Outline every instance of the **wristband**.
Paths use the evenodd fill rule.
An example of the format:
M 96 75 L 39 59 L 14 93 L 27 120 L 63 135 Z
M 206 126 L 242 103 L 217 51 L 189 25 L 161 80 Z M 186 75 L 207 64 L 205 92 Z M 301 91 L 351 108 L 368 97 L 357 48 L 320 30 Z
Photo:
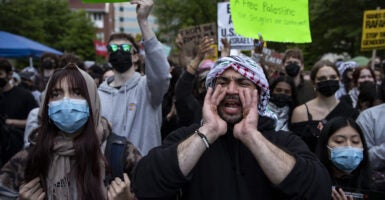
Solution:
M 202 133 L 198 130 L 200 129 L 197 129 L 195 132 L 202 140 L 208 150 L 210 146 L 210 145 L 208 140 L 206 136 Z

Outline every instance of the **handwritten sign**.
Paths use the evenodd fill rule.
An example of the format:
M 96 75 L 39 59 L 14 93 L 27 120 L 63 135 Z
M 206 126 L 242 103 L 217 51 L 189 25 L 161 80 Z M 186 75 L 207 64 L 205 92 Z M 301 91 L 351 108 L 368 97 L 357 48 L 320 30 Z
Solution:
M 227 38 L 231 46 L 231 49 L 250 50 L 254 49 L 254 45 L 253 38 L 247 38 L 238 34 L 236 34 L 234 28 L 230 10 L 230 3 L 228 2 L 217 3 L 217 13 L 218 35 L 218 48 L 221 52 L 223 44 L 220 42 L 221 38 Z
M 252 0 L 230 0 L 231 12 L 234 24 L 235 32 L 246 37 L 258 38 L 258 33 L 262 33 L 264 40 L 269 41 L 302 43 L 311 42 L 311 35 L 309 26 L 308 5 L 308 0 L 262 0 L 258 1 Z
M 193 50 L 195 46 L 199 45 L 200 40 L 204 37 L 206 36 L 215 40 L 213 41 L 217 41 L 217 31 L 216 24 L 214 23 L 206 23 L 208 24 L 204 24 L 186 28 L 184 29 L 179 30 L 179 32 L 182 36 L 184 45 L 184 51 L 187 57 L 193 57 Z
M 182 35 L 184 44 L 192 42 L 198 45 L 201 39 L 202 38 L 206 36 L 214 39 L 215 41 L 216 39 L 216 24 L 214 23 L 207 23 L 209 24 L 204 24 L 182 29 L 178 32 Z
M 281 65 L 282 63 L 282 54 L 279 53 L 272 49 L 267 48 L 265 47 L 262 52 L 262 56 L 264 59 L 265 64 L 272 65 Z
M 361 42 L 361 50 L 385 49 L 385 9 L 382 10 L 368 10 L 364 12 L 362 39 Z

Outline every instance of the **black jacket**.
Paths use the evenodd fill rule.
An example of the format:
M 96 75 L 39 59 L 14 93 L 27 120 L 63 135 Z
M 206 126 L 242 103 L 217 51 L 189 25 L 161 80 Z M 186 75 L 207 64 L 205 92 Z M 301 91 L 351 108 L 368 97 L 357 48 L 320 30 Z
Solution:
M 197 89 L 193 87 L 196 86 L 196 76 L 191 74 L 186 71 L 184 71 L 178 80 L 175 87 L 175 105 L 178 117 L 178 123 L 179 127 L 187 126 L 193 123 L 199 123 L 202 116 L 202 103 L 197 99 L 193 93 Z
M 318 199 L 323 200 L 331 198 L 331 181 L 327 171 L 314 154 L 310 152 L 305 143 L 301 141 L 299 137 L 287 132 L 274 132 L 274 126 L 269 118 L 260 117 L 259 129 L 267 139 L 295 157 L 296 163 L 293 169 L 283 182 L 278 185 L 273 185 L 264 174 L 258 163 L 252 154 L 240 141 L 235 139 L 231 132 L 220 138 L 204 153 L 189 176 L 185 177 L 179 169 L 177 155 L 177 145 L 183 140 L 191 135 L 199 126 L 195 125 L 178 129 L 169 135 L 165 140 L 162 146 L 155 148 L 146 156 L 141 159 L 133 173 L 133 189 L 138 199 L 173 199 L 177 193 L 181 192 L 182 199 L 204 200 L 227 199 L 231 200 L 266 199 Z

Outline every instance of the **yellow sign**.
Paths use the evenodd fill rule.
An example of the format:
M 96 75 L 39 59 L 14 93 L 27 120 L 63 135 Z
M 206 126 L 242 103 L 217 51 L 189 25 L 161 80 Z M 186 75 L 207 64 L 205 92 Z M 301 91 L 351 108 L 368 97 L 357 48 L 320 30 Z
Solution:
M 245 37 L 258 38 L 258 33 L 262 34 L 265 41 L 287 42 L 304 43 L 311 42 L 311 36 L 309 23 L 308 0 L 257 0 L 230 0 L 231 13 L 232 19 L 236 33 Z
M 361 50 L 366 51 L 364 50 L 385 49 L 385 9 L 382 10 L 368 10 L 364 12 L 363 27 L 361 45 Z

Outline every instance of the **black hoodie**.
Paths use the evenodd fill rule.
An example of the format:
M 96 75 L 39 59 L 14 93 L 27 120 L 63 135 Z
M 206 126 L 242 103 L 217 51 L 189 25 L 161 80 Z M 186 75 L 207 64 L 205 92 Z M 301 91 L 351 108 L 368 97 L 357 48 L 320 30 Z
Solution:
M 185 177 L 179 169 L 177 154 L 177 145 L 183 140 L 191 135 L 200 125 L 195 125 L 178 129 L 169 135 L 165 140 L 162 146 L 155 148 L 146 156 L 141 159 L 133 173 L 133 189 L 138 199 L 173 199 L 178 192 L 182 199 L 206 200 L 221 199 L 237 200 L 260 199 L 331 199 L 331 182 L 327 170 L 309 150 L 304 142 L 298 137 L 293 134 L 284 131 L 274 132 L 274 121 L 265 117 L 260 117 L 258 130 L 271 142 L 295 157 L 296 163 L 293 169 L 285 179 L 278 185 L 273 185 L 267 178 L 252 154 L 241 142 L 233 137 L 232 131 L 221 137 L 203 154 L 189 176 Z

